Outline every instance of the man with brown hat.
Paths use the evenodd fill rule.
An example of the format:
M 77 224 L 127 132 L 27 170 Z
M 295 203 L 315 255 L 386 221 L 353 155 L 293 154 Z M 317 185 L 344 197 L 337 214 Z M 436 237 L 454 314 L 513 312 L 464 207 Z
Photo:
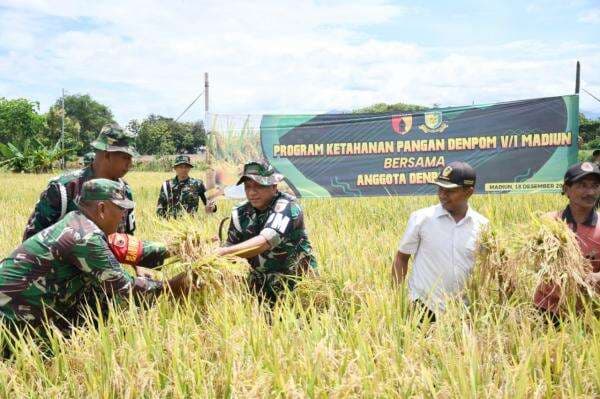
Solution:
M 206 189 L 202 180 L 189 177 L 190 170 L 193 166 L 189 155 L 178 155 L 175 159 L 173 165 L 176 175 L 174 178 L 165 181 L 162 185 L 159 196 L 156 211 L 158 216 L 163 217 L 171 217 L 176 218 L 184 212 L 193 214 L 197 212 L 199 205 L 199 201 L 202 200 L 206 213 L 213 213 L 217 211 L 216 204 L 211 200 L 207 200 L 206 195 Z

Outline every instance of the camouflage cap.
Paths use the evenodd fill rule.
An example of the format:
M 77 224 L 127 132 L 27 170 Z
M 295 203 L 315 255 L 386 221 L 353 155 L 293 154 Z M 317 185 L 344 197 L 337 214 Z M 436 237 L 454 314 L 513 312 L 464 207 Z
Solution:
M 134 209 L 134 202 L 126 197 L 125 190 L 125 186 L 122 182 L 101 178 L 86 181 L 83 185 L 78 201 L 103 201 L 108 200 L 120 207 L 126 209 Z
M 276 184 L 283 180 L 284 176 L 282 174 L 276 173 L 273 166 L 263 161 L 252 161 L 244 165 L 244 169 L 241 177 L 237 183 L 238 186 L 243 183 L 248 178 L 253 180 L 260 184 L 260 185 L 267 186 Z
M 91 143 L 92 147 L 98 150 L 110 152 L 123 152 L 135 157 L 140 156 L 134 147 L 134 143 L 136 136 L 130 132 L 124 131 L 116 122 L 111 124 L 108 124 L 103 127 L 97 139 Z
M 178 155 L 175 159 L 174 164 L 173 162 L 173 167 L 178 166 L 176 165 L 186 164 L 192 167 L 193 167 L 193 164 L 191 163 L 191 159 L 189 155 Z
M 89 152 L 83 155 L 83 164 L 86 166 L 90 165 L 93 161 L 95 157 L 95 153 L 93 152 Z

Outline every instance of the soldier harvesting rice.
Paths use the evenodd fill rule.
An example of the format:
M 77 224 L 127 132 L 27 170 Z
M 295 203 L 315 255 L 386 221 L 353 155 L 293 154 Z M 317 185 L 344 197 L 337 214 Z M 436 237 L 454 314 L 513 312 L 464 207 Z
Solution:
M 129 185 L 121 179 L 130 169 L 133 157 L 139 155 L 134 147 L 135 136 L 125 131 L 118 124 L 114 123 L 103 126 L 98 138 L 90 144 L 95 150 L 95 154 L 91 163 L 83 168 L 75 171 L 70 171 L 50 180 L 47 187 L 42 193 L 28 222 L 23 237 L 23 241 L 62 219 L 67 213 L 78 209 L 75 200 L 79 195 L 84 182 L 94 178 L 104 178 L 122 182 L 124 184 L 126 197 L 131 200 L 133 199 L 132 192 Z M 122 233 L 133 234 L 136 228 L 135 223 L 134 209 L 130 209 L 123 214 L 123 218 L 116 231 Z M 141 276 L 145 273 L 142 268 L 136 267 L 136 272 Z
M 133 236 L 114 235 L 124 215 L 133 208 L 134 204 L 127 196 L 124 185 L 120 182 L 107 179 L 93 179 L 83 183 L 78 203 L 79 210 L 71 211 L 58 222 L 27 239 L 6 258 L 0 262 L 0 322 L 20 326 L 27 324 L 38 328 L 46 319 L 55 322 L 64 331 L 79 320 L 85 302 L 94 299 L 94 295 L 105 292 L 109 295 L 127 296 L 131 293 L 137 296 L 153 296 L 162 294 L 170 290 L 177 295 L 185 294 L 193 287 L 185 272 L 165 282 L 145 277 L 132 277 L 119 263 L 140 264 L 151 267 L 161 264 L 164 258 L 168 256 L 168 251 L 164 244 L 136 240 Z
M 582 255 L 591 261 L 591 269 L 585 277 L 586 281 L 600 293 L 600 231 L 599 214 L 594 208 L 595 204 L 600 196 L 600 169 L 598 165 L 592 162 L 576 163 L 568 169 L 564 177 L 563 193 L 569 199 L 569 203 L 564 210 L 550 213 L 546 216 L 565 221 L 576 236 Z M 534 297 L 534 302 L 537 308 L 548 315 L 551 320 L 556 324 L 560 323 L 559 304 L 561 297 L 561 287 L 555 284 L 542 283 L 537 287 Z
M 175 218 L 179 216 L 184 212 L 191 213 L 196 213 L 198 209 L 200 200 L 202 200 L 206 214 L 218 211 L 215 202 L 206 198 L 206 189 L 204 184 L 201 180 L 189 177 L 189 172 L 193 167 L 189 155 L 180 155 L 176 157 L 173 166 L 177 175 L 174 178 L 167 180 L 162 184 L 156 210 L 158 216 Z
M 78 170 L 65 173 L 51 180 L 46 188 L 42 193 L 28 222 L 23 236 L 24 240 L 57 222 L 64 217 L 67 213 L 78 209 L 75 200 L 80 193 L 82 187 L 85 182 L 94 178 L 104 178 L 118 181 L 130 170 L 133 157 L 138 155 L 133 144 L 136 137 L 124 131 L 116 124 L 110 124 L 103 127 L 97 139 L 90 144 L 96 151 L 93 161 L 90 165 Z M 118 228 L 119 232 L 131 234 L 135 231 L 135 221 L 133 208 L 124 214 L 123 219 Z M 132 194 L 129 187 L 125 182 L 125 192 L 128 199 L 132 200 Z
M 248 200 L 233 208 L 225 246 L 216 249 L 218 255 L 236 254 L 247 259 L 251 266 L 248 282 L 250 289 L 261 299 L 271 304 L 275 303 L 280 293 L 286 289 L 293 289 L 296 277 L 314 273 L 317 265 L 305 228 L 303 211 L 294 197 L 278 190 L 276 185 L 284 178 L 270 165 L 262 161 L 247 163 L 237 184 L 243 184 Z

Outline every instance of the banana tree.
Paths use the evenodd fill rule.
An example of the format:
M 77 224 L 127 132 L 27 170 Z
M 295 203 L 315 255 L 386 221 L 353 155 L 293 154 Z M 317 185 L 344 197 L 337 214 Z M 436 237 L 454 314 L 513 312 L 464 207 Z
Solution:
M 54 164 L 58 162 L 63 157 L 76 151 L 76 148 L 70 148 L 62 149 L 59 141 L 52 147 L 44 146 L 37 138 L 32 139 L 28 139 L 23 142 L 22 148 L 18 148 L 10 142 L 6 143 L 0 143 L 0 166 L 3 166 L 14 172 L 37 173 L 47 172 L 52 170 Z

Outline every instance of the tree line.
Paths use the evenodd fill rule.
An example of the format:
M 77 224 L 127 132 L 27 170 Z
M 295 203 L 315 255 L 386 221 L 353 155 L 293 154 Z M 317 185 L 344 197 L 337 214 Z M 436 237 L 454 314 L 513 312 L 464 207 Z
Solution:
M 7 166 L 14 171 L 45 171 L 51 169 L 54 163 L 65 155 L 69 156 L 82 155 L 91 150 L 90 144 L 97 136 L 103 126 L 115 120 L 111 108 L 95 100 L 88 94 L 72 94 L 64 97 L 64 141 L 60 144 L 63 110 L 62 98 L 57 99 L 46 113 L 41 113 L 39 103 L 25 98 L 11 99 L 0 97 L 0 166 Z M 206 133 L 202 122 L 179 122 L 171 118 L 152 114 L 142 120 L 132 120 L 124 127 L 137 135 L 136 144 L 138 151 L 143 155 L 164 155 L 180 153 L 197 153 L 206 142 Z M 579 113 L 580 133 L 580 149 L 600 149 L 600 119 L 589 119 Z M 391 104 L 380 103 L 352 111 L 364 113 L 409 112 L 424 111 L 431 108 L 419 105 L 402 103 Z
M 20 150 L 34 142 L 37 147 L 54 147 L 61 137 L 63 109 L 61 97 L 44 113 L 40 113 L 39 103 L 25 98 L 11 99 L 0 97 L 0 143 L 9 144 Z M 177 122 L 171 118 L 153 114 L 140 121 L 132 120 L 124 127 L 137 134 L 136 144 L 140 154 L 159 155 L 182 153 L 196 153 L 206 140 L 205 130 L 202 122 Z M 90 144 L 96 137 L 105 124 L 114 122 L 114 116 L 109 107 L 95 100 L 89 94 L 73 94 L 64 97 L 64 147 L 79 155 L 91 150 Z

